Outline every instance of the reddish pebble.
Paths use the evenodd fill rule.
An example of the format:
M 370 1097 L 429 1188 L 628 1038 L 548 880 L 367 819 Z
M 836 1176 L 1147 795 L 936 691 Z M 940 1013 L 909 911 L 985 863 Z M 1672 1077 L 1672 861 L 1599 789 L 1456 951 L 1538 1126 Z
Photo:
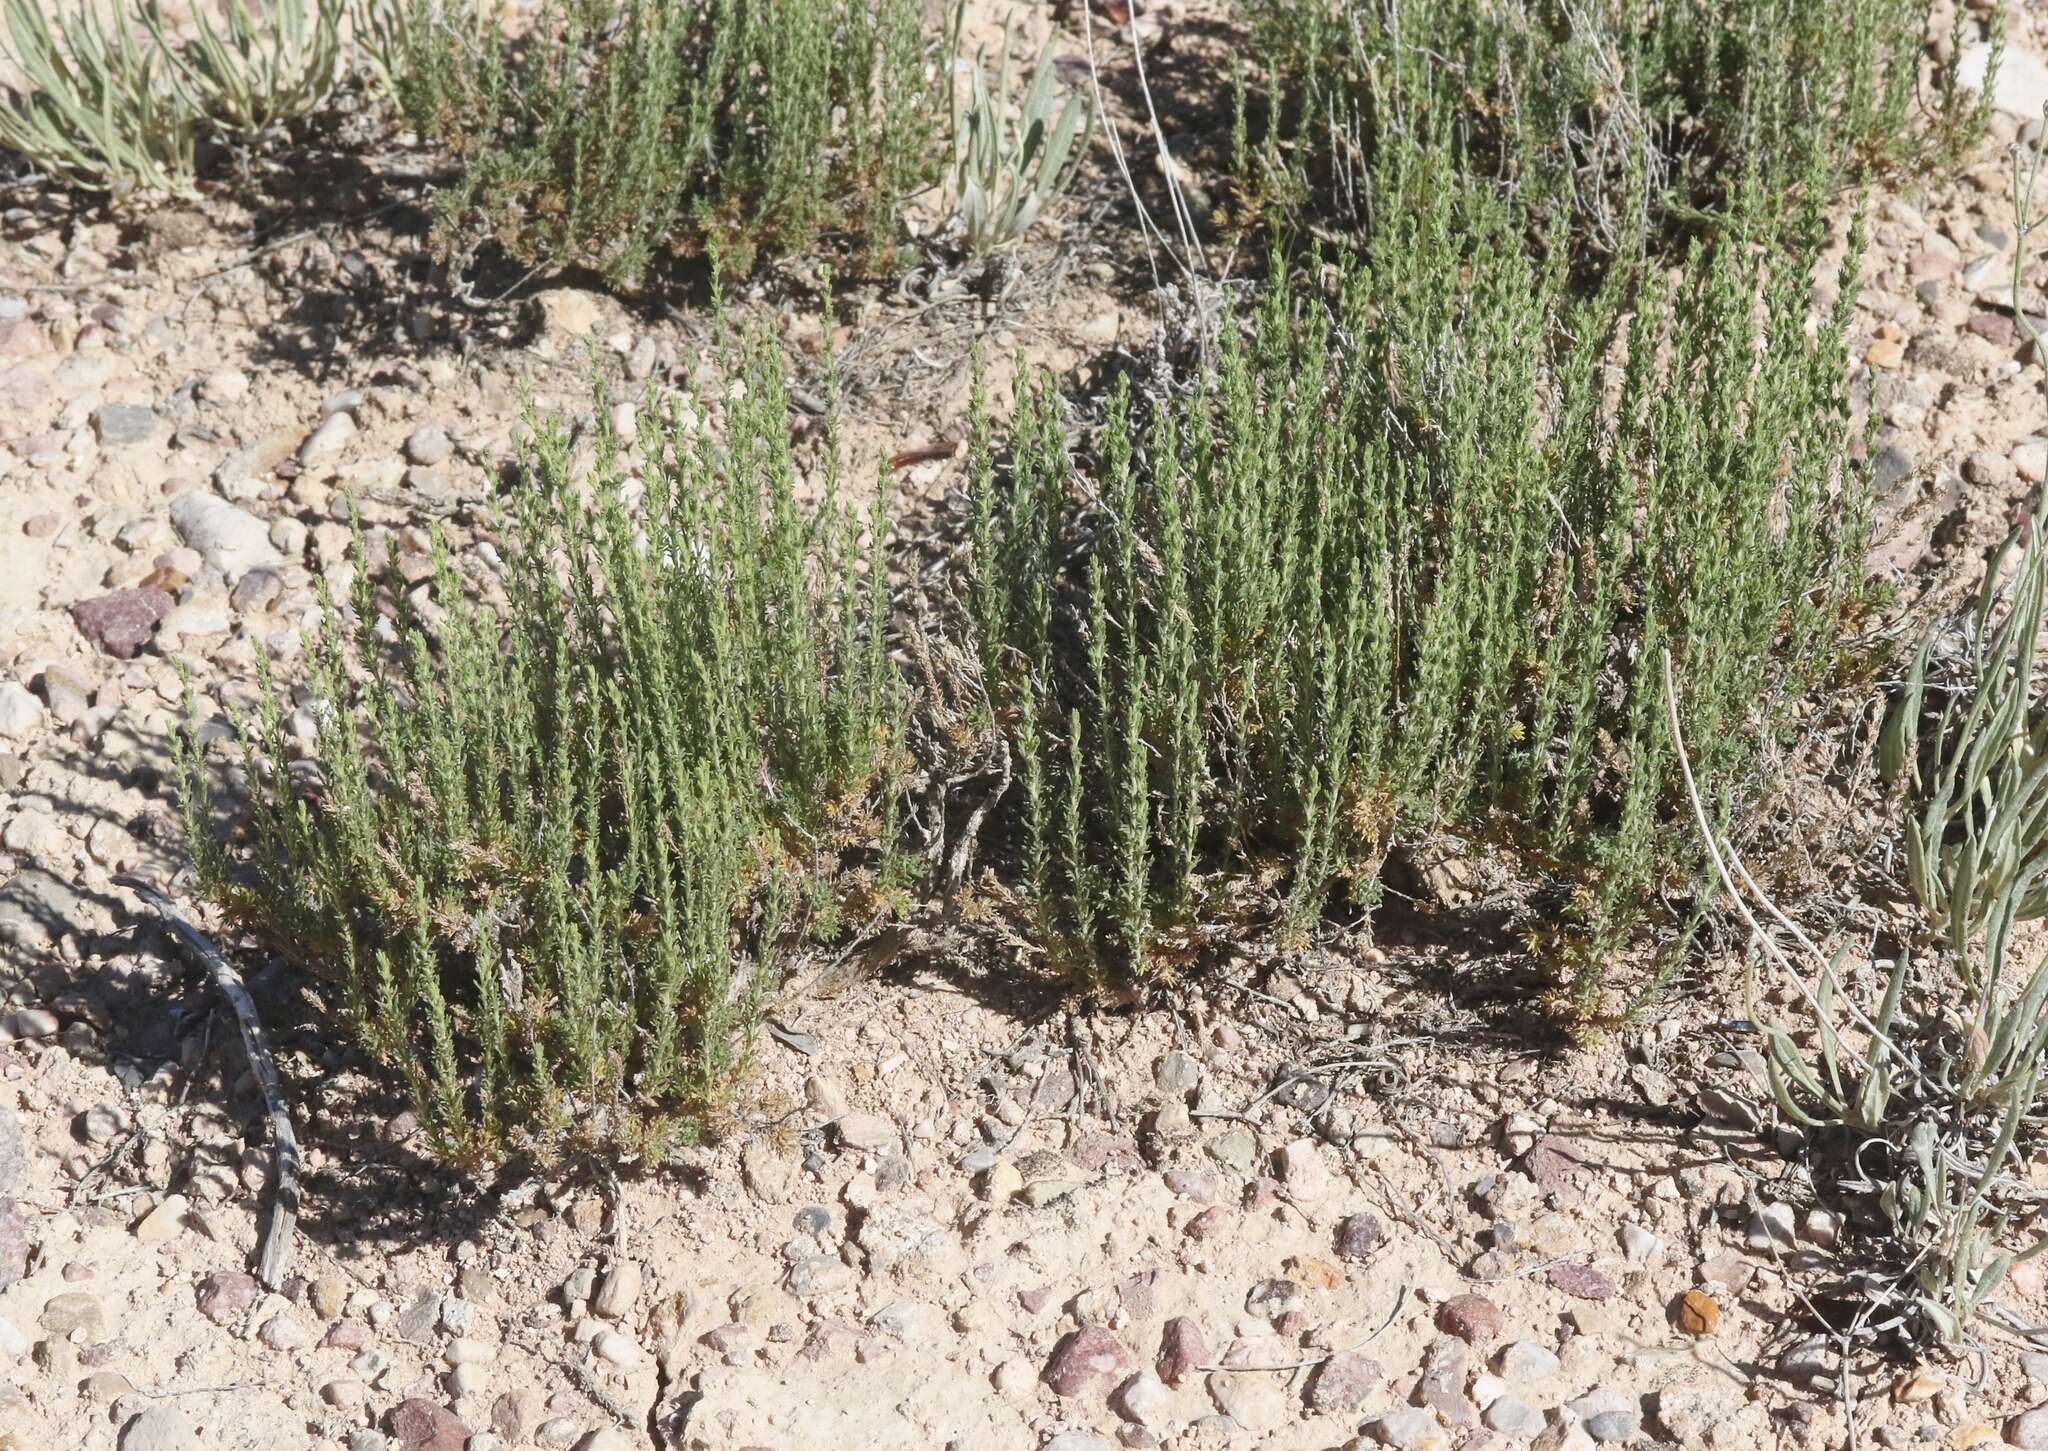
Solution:
M 1210 1361 L 1210 1352 L 1199 1326 L 1193 1319 L 1183 1316 L 1169 1319 L 1163 1328 L 1155 1369 L 1161 1381 L 1176 1386 L 1187 1376 Z
M 1096 1326 L 1085 1326 L 1063 1338 L 1055 1348 L 1042 1377 L 1045 1382 L 1056 1394 L 1067 1397 L 1079 1396 L 1103 1379 L 1127 1370 L 1133 1361 L 1130 1352 L 1108 1331 Z
M 1446 1301 L 1437 1314 L 1437 1325 L 1440 1330 L 1474 1346 L 1489 1344 L 1499 1336 L 1503 1327 L 1503 1316 L 1499 1307 L 1485 1297 L 1474 1294 L 1463 1294 Z

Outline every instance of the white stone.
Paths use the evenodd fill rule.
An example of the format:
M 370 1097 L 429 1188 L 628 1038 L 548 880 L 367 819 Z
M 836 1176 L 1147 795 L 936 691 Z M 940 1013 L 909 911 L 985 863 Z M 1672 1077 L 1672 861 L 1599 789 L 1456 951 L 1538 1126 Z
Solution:
M 1764 1207 L 1752 1216 L 1747 1229 L 1747 1242 L 1750 1249 L 1765 1253 L 1776 1247 L 1787 1247 L 1794 1243 L 1796 1235 L 1796 1215 L 1791 1205 L 1779 1202 Z
M 1332 1186 L 1332 1176 L 1314 1140 L 1303 1138 L 1291 1142 L 1275 1152 L 1276 1175 L 1286 1186 L 1290 1197 L 1300 1201 L 1318 1200 L 1328 1193 Z
M 1519 1384 L 1545 1380 L 1557 1374 L 1560 1367 L 1559 1357 L 1546 1347 L 1532 1341 L 1517 1341 L 1503 1348 L 1496 1357 L 1496 1368 L 1504 1379 Z
M 593 1340 L 593 1347 L 598 1356 L 610 1363 L 628 1369 L 638 1366 L 642 1361 L 643 1353 L 638 1345 L 628 1337 L 615 1330 L 607 1329 L 600 1332 Z
M 42 703 L 19 682 L 10 681 L 0 684 L 0 738 L 15 740 L 27 737 L 42 725 L 45 713 Z
M 444 1353 L 448 1363 L 452 1366 L 471 1364 L 487 1364 L 494 1360 L 497 1352 L 495 1347 L 483 1341 L 465 1337 L 458 1337 L 451 1340 Z
M 1157 1428 L 1165 1421 L 1173 1395 L 1154 1372 L 1144 1369 L 1120 1385 L 1112 1398 L 1112 1409 L 1125 1419 L 1148 1428 Z
M 638 1300 L 643 1286 L 643 1270 L 636 1261 L 622 1260 L 612 1266 L 597 1286 L 590 1308 L 596 1316 L 616 1320 L 624 1318 Z
M 347 411 L 338 411 L 329 415 L 300 445 L 297 456 L 301 464 L 312 465 L 327 461 L 339 455 L 358 429 L 353 418 Z
M 139 1221 L 134 1232 L 138 1242 L 145 1244 L 159 1244 L 171 1239 L 181 1230 L 183 1217 L 189 1207 L 189 1202 L 183 1194 L 170 1194 Z
M 1996 108 L 2024 121 L 2039 119 L 2048 103 L 2048 67 L 2040 59 L 2009 43 L 2004 50 L 1991 89 L 1992 102 Z M 1989 43 L 1979 43 L 1964 49 L 1958 64 L 1958 81 L 1963 88 L 1982 91 L 1990 57 Z
M 173 499 L 169 507 L 170 520 L 184 542 L 199 552 L 203 559 L 232 581 L 254 566 L 275 567 L 284 562 L 269 538 L 269 526 L 252 514 L 211 493 L 192 490 Z
M 246 373 L 230 368 L 220 370 L 208 375 L 199 386 L 199 393 L 208 402 L 220 405 L 232 404 L 241 400 L 249 391 L 250 381 Z

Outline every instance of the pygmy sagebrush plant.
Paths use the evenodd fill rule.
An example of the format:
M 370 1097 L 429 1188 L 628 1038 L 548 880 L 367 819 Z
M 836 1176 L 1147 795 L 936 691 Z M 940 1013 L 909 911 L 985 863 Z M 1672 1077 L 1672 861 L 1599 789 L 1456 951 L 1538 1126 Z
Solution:
M 973 569 L 968 593 L 992 712 L 1019 762 L 1010 836 L 1044 939 L 1077 975 L 1128 981 L 1170 971 L 1248 879 L 1282 883 L 1287 922 L 1306 929 L 1343 881 L 1367 900 L 1390 843 L 1442 829 L 1509 844 L 1568 896 L 1563 929 L 1541 951 L 1565 964 L 1560 1003 L 1582 1022 L 1627 1001 L 1613 975 L 1648 903 L 1691 895 L 1700 858 L 1674 830 L 1674 753 L 1651 662 L 1666 649 L 1679 661 L 1682 713 L 1717 822 L 1754 796 L 1756 766 L 1791 704 L 1829 671 L 1861 578 L 1865 478 L 1852 459 L 1841 307 L 1809 338 L 1806 293 L 1826 229 L 1817 205 L 1806 208 L 1789 255 L 1753 246 L 1740 227 L 1726 246 L 1695 245 L 1674 290 L 1644 248 L 1588 296 L 1519 245 L 1532 219 L 1443 148 L 1382 162 L 1365 256 L 1344 268 L 1334 304 L 1276 283 L 1251 321 L 1181 395 L 1144 408 L 1116 393 L 1092 465 L 1071 451 L 1058 397 L 1043 380 L 1024 391 L 1002 463 L 983 408 L 972 453 Z
M 1374 158 L 1451 126 L 1463 136 L 1477 166 L 1520 193 L 1534 215 L 1569 214 L 1582 270 L 1611 257 L 1646 215 L 1660 239 L 1678 241 L 1719 215 L 1745 174 L 1763 177 L 1762 197 L 1795 206 L 1805 184 L 1964 157 L 1989 118 L 1985 95 L 1957 83 L 1970 13 L 1956 7 L 1948 63 L 1923 87 L 1919 62 L 1933 16 L 1930 0 L 1447 0 L 1420 5 L 1383 0 L 1246 0 L 1271 118 L 1264 146 L 1250 145 L 1240 121 L 1238 170 L 1247 200 L 1279 202 L 1349 228 L 1371 208 Z M 1994 49 L 2003 39 L 1999 8 L 1986 19 Z
M 760 345 L 733 362 L 722 439 L 697 430 L 686 408 L 659 409 L 642 424 L 631 461 L 601 432 L 586 476 L 560 422 L 540 425 L 503 510 L 501 589 L 471 600 L 446 553 L 437 556 L 428 602 L 391 568 L 359 572 L 350 609 L 329 609 L 309 670 L 319 724 L 311 763 L 294 763 L 277 690 L 237 730 L 249 797 L 242 869 L 210 828 L 214 804 L 204 757 L 188 745 L 180 762 L 191 846 L 205 885 L 230 916 L 334 983 L 345 1025 L 376 1058 L 402 1074 L 441 1151 L 461 1163 L 564 1146 L 648 1151 L 719 1109 L 788 939 L 829 919 L 842 894 L 887 873 L 885 827 L 898 748 L 898 679 L 886 656 L 885 520 L 879 505 L 864 524 L 836 502 L 837 463 L 826 463 L 826 505 L 800 510 L 779 359 Z
M 371 35 L 377 73 L 387 78 L 410 125 L 455 155 L 462 175 L 442 196 L 446 240 L 463 248 L 491 240 L 520 262 L 542 267 L 585 266 L 630 283 L 664 250 L 716 250 L 729 270 L 746 271 L 758 250 L 800 250 L 827 232 L 849 236 L 871 258 L 894 247 L 906 198 L 933 176 L 949 106 L 946 83 L 927 47 L 918 0 L 550 0 L 508 40 L 502 9 L 458 0 L 382 0 Z

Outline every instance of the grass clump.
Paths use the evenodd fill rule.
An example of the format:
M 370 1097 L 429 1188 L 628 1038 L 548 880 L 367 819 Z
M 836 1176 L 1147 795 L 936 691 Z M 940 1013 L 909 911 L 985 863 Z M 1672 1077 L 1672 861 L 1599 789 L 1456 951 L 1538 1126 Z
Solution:
M 0 96 L 0 147 L 67 185 L 126 198 L 194 195 L 201 142 L 216 137 L 249 141 L 282 123 L 308 115 L 325 102 L 339 79 L 341 0 L 278 0 L 257 14 L 242 0 L 228 0 L 218 13 L 202 0 L 193 13 L 190 39 L 176 35 L 159 6 L 143 6 L 138 20 L 118 5 L 107 19 L 91 4 L 68 15 L 32 0 L 4 0 L 1 51 L 26 77 L 28 88 Z
M 1266 72 L 1277 125 L 1261 155 L 1239 149 L 1250 196 L 1277 198 L 1351 228 L 1370 210 L 1373 158 L 1432 134 L 1454 133 L 1485 172 L 1521 193 L 1533 216 L 1555 209 L 1573 217 L 1572 239 L 1594 259 L 1617 252 L 1645 214 L 1664 236 L 1679 236 L 1721 213 L 1745 174 L 1759 177 L 1761 194 L 1794 203 L 1804 185 L 1962 157 L 1988 120 L 1987 101 L 1959 86 L 1953 60 L 1925 86 L 1919 62 L 1931 19 L 1931 0 L 1451 0 L 1418 6 L 1387 0 L 1248 0 L 1256 51 Z M 1958 43 L 1966 15 L 1956 8 Z
M 1072 184 L 1093 133 L 1093 107 L 1079 95 L 1054 96 L 1056 72 L 1050 36 L 1039 52 L 1025 98 L 1013 106 L 1008 86 L 1012 56 L 1010 27 L 1006 20 L 993 85 L 989 79 L 983 51 L 976 54 L 964 96 L 957 98 L 953 117 L 954 205 L 968 249 L 981 253 L 1020 240 L 1045 209 Z
M 2048 1069 L 2048 960 L 2026 969 L 2016 962 L 2015 927 L 2044 913 L 2041 804 L 2047 712 L 2032 675 L 2048 584 L 2037 497 L 2034 518 L 1991 557 L 1984 587 L 1965 617 L 1930 630 L 1894 702 L 1882 739 L 1881 766 L 1899 785 L 1911 912 L 1892 959 L 1852 965 L 1848 949 L 1829 955 L 1770 905 L 1727 844 L 1715 843 L 1714 862 L 1756 945 L 1747 976 L 1747 1013 L 1760 1027 L 1777 1108 L 1813 1139 L 1807 1159 L 1823 1194 L 1865 1204 L 1855 1287 L 1883 1322 L 1920 1347 L 1963 1345 L 1979 1316 L 2021 1332 L 2026 1324 L 1996 1300 L 2012 1267 L 2047 1250 L 2028 1166 L 2038 1149 Z M 1758 986 L 1764 968 L 1794 991 L 1767 999 Z
M 864 527 L 829 496 L 815 517 L 798 507 L 779 361 L 755 347 L 738 368 L 716 441 L 678 404 L 643 422 L 631 470 L 616 438 L 600 433 L 586 479 L 559 423 L 540 428 L 503 516 L 502 590 L 496 606 L 469 600 L 449 558 L 436 558 L 429 599 L 391 568 L 359 573 L 349 611 L 330 610 L 309 673 L 319 726 L 310 762 L 291 765 L 283 699 L 272 689 L 238 731 L 250 791 L 246 870 L 238 869 L 211 833 L 206 764 L 188 747 L 181 766 L 191 841 L 204 884 L 230 915 L 333 983 L 345 1026 L 376 1059 L 401 1073 L 441 1152 L 462 1163 L 557 1146 L 646 1149 L 718 1111 L 789 938 L 828 927 L 841 895 L 888 873 L 888 862 L 852 849 L 880 839 L 897 757 L 898 681 L 886 655 L 885 520 L 878 509 Z
M 1012 840 L 1045 937 L 1070 969 L 1096 979 L 1143 980 L 1185 960 L 1243 882 L 1278 883 L 1285 923 L 1300 932 L 1323 916 L 1335 887 L 1368 902 L 1389 846 L 1439 829 L 1510 845 L 1559 889 L 1539 950 L 1564 966 L 1560 1003 L 1582 1021 L 1615 1009 L 1617 959 L 1652 901 L 1691 893 L 1700 859 L 1673 834 L 1677 762 L 1652 663 L 1667 649 L 1679 662 L 1681 712 L 1718 822 L 1757 795 L 1757 766 L 1792 704 L 1835 662 L 1837 631 L 1860 591 L 1866 482 L 1851 458 L 1843 306 L 1807 336 L 1806 292 L 1825 228 L 1809 207 L 1791 256 L 1773 257 L 1741 229 L 1723 246 L 1695 245 L 1674 289 L 1654 265 L 1617 269 L 1589 296 L 1518 244 L 1531 219 L 1440 151 L 1381 166 L 1369 245 L 1325 303 L 1280 286 L 1183 395 L 1143 408 L 1118 391 L 1092 462 L 1069 448 L 1056 395 L 1042 382 L 1024 396 L 1002 468 L 984 420 L 972 460 L 974 543 L 970 599 L 991 706 L 1019 761 Z
M 462 177 L 443 197 L 447 236 L 465 247 L 492 240 L 521 263 L 546 268 L 584 266 L 632 283 L 663 250 L 718 250 L 728 268 L 745 271 L 761 249 L 800 250 L 828 232 L 850 236 L 870 258 L 885 257 L 895 245 L 905 197 L 930 179 L 949 104 L 943 78 L 933 73 L 915 0 L 551 0 L 525 29 L 508 39 L 504 11 L 453 0 L 391 0 L 399 9 L 379 30 L 381 61 L 409 125 L 455 155 Z

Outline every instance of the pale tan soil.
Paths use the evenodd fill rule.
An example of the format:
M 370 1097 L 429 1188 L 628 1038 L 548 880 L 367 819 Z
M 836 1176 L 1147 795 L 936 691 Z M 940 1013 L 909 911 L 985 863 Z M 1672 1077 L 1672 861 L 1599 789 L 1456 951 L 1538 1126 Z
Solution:
M 1387 1413 L 1415 1407 L 1445 1301 L 1477 1293 L 1500 1311 L 1415 1445 L 1516 1447 L 1519 1437 L 1457 1422 L 1503 1351 L 1543 1448 L 1584 1447 L 1598 1411 L 1635 1413 L 1634 1443 L 1724 1448 L 1842 1444 L 1904 1446 L 1990 1445 L 2044 1395 L 2008 1341 L 1911 1377 L 1876 1357 L 1801 1380 L 1783 1356 L 1813 1332 L 1797 1321 L 1857 1259 L 1853 1224 L 1837 1264 L 1797 1162 L 1777 1156 L 1768 1093 L 1724 985 L 1584 1051 L 1531 1043 L 1519 1018 L 1515 944 L 1475 912 L 1385 916 L 1371 956 L 1242 959 L 1143 1010 L 1077 1015 L 1028 975 L 919 937 L 830 998 L 793 992 L 775 1014 L 812 1052 L 765 1037 L 733 1131 L 650 1172 L 476 1184 L 430 1167 L 395 1094 L 335 1043 L 289 964 L 245 954 L 309 1149 L 306 1210 L 286 1295 L 252 1293 L 266 1139 L 231 1023 L 109 877 L 132 866 L 171 881 L 179 863 L 165 761 L 183 661 L 208 699 L 247 697 L 259 653 L 290 669 L 319 577 L 345 569 L 344 489 L 404 553 L 437 521 L 469 552 L 523 405 L 587 411 L 593 370 L 618 398 L 698 380 L 711 333 L 700 300 L 616 299 L 564 283 L 501 302 L 453 297 L 426 257 L 416 181 L 373 175 L 339 147 L 301 160 L 297 185 L 133 221 L 22 199 L 0 229 L 0 684 L 27 687 L 46 713 L 0 744 L 0 952 L 7 998 L 0 1090 L 28 1145 L 17 1196 L 35 1246 L 26 1277 L 0 1290 L 0 1448 L 138 1451 L 137 1412 L 166 1406 L 206 1451 L 425 1444 L 389 1417 L 413 1398 L 460 1418 L 434 1447 L 994 1448 L 1375 1446 Z M 1999 250 L 1979 229 L 2011 226 L 2000 149 L 2019 124 L 2005 116 L 1978 166 L 1874 201 L 1853 381 L 1910 465 L 1889 498 L 1879 560 L 1915 594 L 1953 598 L 2042 473 L 2040 371 L 1955 271 Z M 900 285 L 841 285 L 849 459 L 856 468 L 964 432 L 969 344 L 983 343 L 1000 401 L 1018 353 L 1081 388 L 1114 367 L 1149 368 L 1188 302 L 1157 303 L 1116 176 L 1101 156 L 1069 206 L 991 278 L 931 256 Z M 196 488 L 247 508 L 285 558 L 275 600 L 241 604 L 170 523 L 170 500 Z M 114 660 L 80 636 L 70 606 L 172 568 L 181 605 L 137 659 Z M 1153 89 L 1177 143 L 1175 83 L 1223 63 L 1204 12 L 1161 5 L 1146 20 Z M 799 272 L 739 290 L 740 315 L 786 332 L 803 390 L 819 388 L 813 276 Z M 1128 1361 L 1063 1397 L 1043 1381 L 1064 1337 L 1087 1325 L 1112 1335 Z M 1174 1316 L 1195 1322 L 1207 1351 L 1177 1389 L 1139 1383 Z M 912 523 L 943 516 L 958 458 L 899 473 Z M 357 427 L 330 457 L 282 470 L 336 399 Z M 141 442 L 102 445 L 95 410 L 127 402 L 155 411 Z M 1803 1234 L 1780 1251 L 1750 1247 L 1755 1210 L 1792 1202 Z M 1355 1353 L 1356 1399 L 1326 1410 L 1316 1362 Z M 1715 1334 L 1683 1334 L 1673 1302 L 1698 1287 L 1721 1309 Z M 1362 1259 L 1338 1254 L 1338 1223 L 1373 1214 L 1385 1242 Z M 451 458 L 410 467 L 405 440 L 430 422 L 448 431 Z M 2013 48 L 2048 57 L 2048 15 L 2019 14 Z M 1160 172 L 1127 108 L 1120 132 L 1149 189 Z M 1213 133 L 1182 150 L 1191 181 L 1212 187 Z M 622 1264 L 644 1271 L 636 1294 L 592 1294 Z M 2048 1315 L 2037 1272 L 2010 1297 L 2023 1314 Z M 977 5 L 969 34 L 993 38 L 1001 12 Z M 1129 52 L 1097 32 L 1112 79 Z

